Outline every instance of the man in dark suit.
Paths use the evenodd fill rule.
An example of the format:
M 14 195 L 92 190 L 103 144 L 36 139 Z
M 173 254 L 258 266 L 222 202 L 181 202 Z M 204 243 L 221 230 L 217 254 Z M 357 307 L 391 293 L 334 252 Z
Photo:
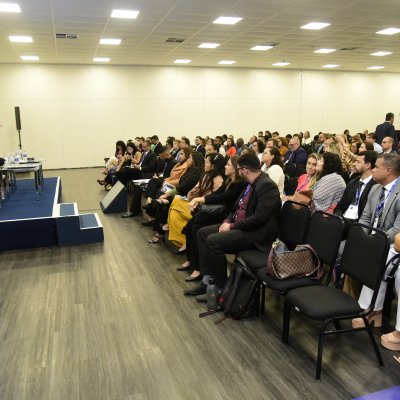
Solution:
M 150 140 L 145 140 L 142 145 L 143 153 L 140 162 L 131 167 L 126 167 L 121 171 L 117 174 L 117 178 L 126 186 L 129 180 L 146 179 L 150 179 L 157 170 L 157 157 L 155 153 L 150 150 L 151 142 Z
M 203 140 L 200 136 L 196 136 L 195 141 L 195 147 L 194 151 L 199 152 L 204 156 L 205 156 L 205 148 L 203 144 Z
M 377 143 L 380 145 L 385 137 L 390 137 L 392 138 L 394 142 L 393 146 L 393 150 L 397 152 L 398 150 L 398 139 L 393 125 L 394 119 L 394 114 L 390 112 L 386 114 L 385 122 L 377 126 L 376 129 L 375 133 L 377 134 Z
M 171 154 L 167 146 L 163 146 L 160 153 L 158 163 L 157 170 L 153 177 L 155 179 L 150 180 L 145 193 L 145 197 L 154 197 L 161 186 L 163 182 L 163 180 L 169 177 L 172 169 L 178 163 Z M 141 206 L 142 189 L 138 186 L 134 184 L 132 200 L 128 211 L 120 216 L 123 218 L 127 218 L 143 214 L 142 213 Z
M 161 151 L 162 146 L 163 147 L 157 135 L 153 135 L 151 138 L 151 144 L 153 147 L 152 151 L 154 152 L 156 156 L 160 156 L 159 155 Z
M 391 137 L 388 136 L 384 137 L 381 143 L 383 154 L 397 153 L 394 149 L 394 139 Z
M 357 154 L 355 165 L 356 172 L 359 176 L 358 178 L 352 179 L 348 183 L 341 199 L 335 209 L 334 214 L 344 217 L 346 225 L 345 234 L 344 236 L 346 237 L 351 224 L 358 221 L 363 212 L 368 199 L 368 196 L 371 189 L 376 183 L 372 178 L 372 170 L 375 166 L 376 160 L 378 155 L 375 151 L 370 150 Z
M 289 142 L 289 150 L 286 152 L 284 160 L 284 164 L 289 163 L 299 165 L 306 165 L 307 159 L 307 154 L 305 150 L 300 145 L 300 140 L 297 136 L 292 138 L 291 138 Z
M 205 293 L 210 277 L 214 278 L 214 282 L 220 290 L 227 279 L 227 266 L 226 253 L 236 253 L 250 249 L 258 249 L 266 253 L 278 235 L 278 222 L 281 205 L 279 191 L 276 185 L 266 174 L 262 173 L 258 157 L 253 153 L 247 153 L 239 157 L 237 167 L 240 176 L 247 184 L 236 203 L 233 212 L 229 214 L 224 223 L 202 228 L 198 232 L 197 238 L 200 257 L 200 270 L 203 276 L 203 280 L 200 285 L 195 288 L 183 292 L 188 295 L 200 295 Z

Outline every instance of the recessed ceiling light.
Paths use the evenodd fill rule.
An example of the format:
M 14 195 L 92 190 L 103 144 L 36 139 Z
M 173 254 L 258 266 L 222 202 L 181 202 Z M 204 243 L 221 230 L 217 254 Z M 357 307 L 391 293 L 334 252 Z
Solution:
M 382 56 L 391 55 L 392 53 L 393 52 L 384 51 L 380 51 L 378 52 L 372 53 L 369 55 L 376 56 Z
M 119 45 L 121 43 L 121 39 L 109 39 L 105 38 L 100 40 L 100 44 L 111 45 Z
M 316 22 L 312 22 L 305 25 L 301 26 L 301 29 L 316 30 L 322 29 L 328 26 L 330 26 L 330 23 Z
M 236 63 L 236 61 L 232 60 L 222 60 L 218 62 L 218 64 L 223 65 L 231 65 Z
M 253 47 L 252 46 L 251 50 L 261 51 L 265 51 L 270 49 L 274 47 L 275 46 L 267 45 L 258 45 Z
M 109 62 L 110 60 L 110 58 L 108 57 L 97 57 L 93 58 L 93 61 L 96 62 Z
M 277 62 L 271 65 L 276 66 L 286 66 L 291 64 L 288 62 Z
M 366 69 L 370 70 L 375 70 L 384 69 L 384 66 L 371 66 Z
M 187 64 L 191 62 L 193 60 L 185 59 L 178 59 L 174 61 L 174 63 L 181 64 Z
M 9 40 L 12 42 L 26 43 L 30 43 L 34 41 L 33 40 L 32 37 L 28 36 L 9 36 Z
M 21 11 L 20 7 L 18 4 L 12 3 L 0 3 L 0 12 L 9 12 L 20 13 Z
M 112 11 L 111 18 L 134 19 L 136 19 L 139 14 L 139 11 L 129 10 L 123 10 L 115 9 Z
M 336 51 L 336 49 L 322 48 L 321 49 L 315 50 L 314 53 L 318 53 L 325 54 L 331 53 Z
M 392 35 L 396 34 L 400 32 L 400 29 L 398 28 L 389 28 L 379 31 L 377 31 L 376 34 L 391 35 Z
M 211 49 L 219 47 L 221 45 L 218 43 L 203 43 L 199 45 L 198 48 L 209 48 Z
M 37 56 L 21 56 L 21 59 L 25 61 L 39 61 L 39 57 Z
M 222 24 L 233 25 L 241 21 L 243 19 L 240 17 L 220 17 L 213 21 L 214 24 Z
M 324 68 L 334 68 L 339 67 L 339 65 L 333 64 L 328 64 L 326 65 L 321 66 Z

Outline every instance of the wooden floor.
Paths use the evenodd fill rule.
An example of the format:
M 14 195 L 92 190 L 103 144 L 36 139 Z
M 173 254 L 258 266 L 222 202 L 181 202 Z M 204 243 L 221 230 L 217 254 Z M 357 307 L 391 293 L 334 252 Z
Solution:
M 317 335 L 315 325 L 293 316 L 291 332 L 291 346 L 284 346 L 280 340 L 282 313 L 282 300 L 268 292 L 267 314 L 263 319 L 229 320 L 215 326 L 216 315 L 201 319 L 197 316 L 205 307 L 182 295 L 182 290 L 188 286 L 184 281 L 185 273 L 175 271 L 183 258 L 170 253 L 161 245 L 149 245 L 151 230 L 140 225 L 140 219 L 121 219 L 118 214 L 104 216 L 99 209 L 99 201 L 104 193 L 95 181 L 99 176 L 97 169 L 47 171 L 46 176 L 62 176 L 63 201 L 76 201 L 81 211 L 97 210 L 104 226 L 105 244 L 5 252 L 0 255 L 0 399 L 97 399 L 208 399 L 308 399 L 349 399 L 400 384 L 400 365 L 393 358 L 393 352 L 382 351 L 386 367 L 379 369 L 365 332 L 326 339 L 322 380 L 319 384 L 314 379 L 314 363 L 316 355 Z

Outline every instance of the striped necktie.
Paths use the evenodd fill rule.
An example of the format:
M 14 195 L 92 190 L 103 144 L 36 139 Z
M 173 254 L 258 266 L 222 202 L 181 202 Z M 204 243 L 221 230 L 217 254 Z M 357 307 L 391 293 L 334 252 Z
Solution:
M 378 219 L 377 228 L 380 228 L 381 224 L 381 219 L 383 214 L 385 198 L 385 187 L 382 187 L 380 195 L 378 201 L 378 205 L 377 205 L 375 218 L 377 218 Z

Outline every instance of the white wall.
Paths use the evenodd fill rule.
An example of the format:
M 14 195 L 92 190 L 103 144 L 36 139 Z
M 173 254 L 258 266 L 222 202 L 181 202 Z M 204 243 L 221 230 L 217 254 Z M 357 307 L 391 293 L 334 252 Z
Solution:
M 21 110 L 23 147 L 32 155 L 46 159 L 45 168 L 65 168 L 101 165 L 104 157 L 111 155 L 116 140 L 157 134 L 163 139 L 169 135 L 193 138 L 197 135 L 215 135 L 224 133 L 246 138 L 260 130 L 278 131 L 283 134 L 307 130 L 314 134 L 320 131 L 339 132 L 349 128 L 353 134 L 364 129 L 374 130 L 376 125 L 383 121 L 386 112 L 391 111 L 398 115 L 400 104 L 400 74 L 367 73 L 331 71 L 261 70 L 222 68 L 154 67 L 35 65 L 18 65 L 2 64 L 0 68 L 0 116 L 1 154 L 17 150 L 18 138 L 15 127 L 14 106 L 19 106 Z

